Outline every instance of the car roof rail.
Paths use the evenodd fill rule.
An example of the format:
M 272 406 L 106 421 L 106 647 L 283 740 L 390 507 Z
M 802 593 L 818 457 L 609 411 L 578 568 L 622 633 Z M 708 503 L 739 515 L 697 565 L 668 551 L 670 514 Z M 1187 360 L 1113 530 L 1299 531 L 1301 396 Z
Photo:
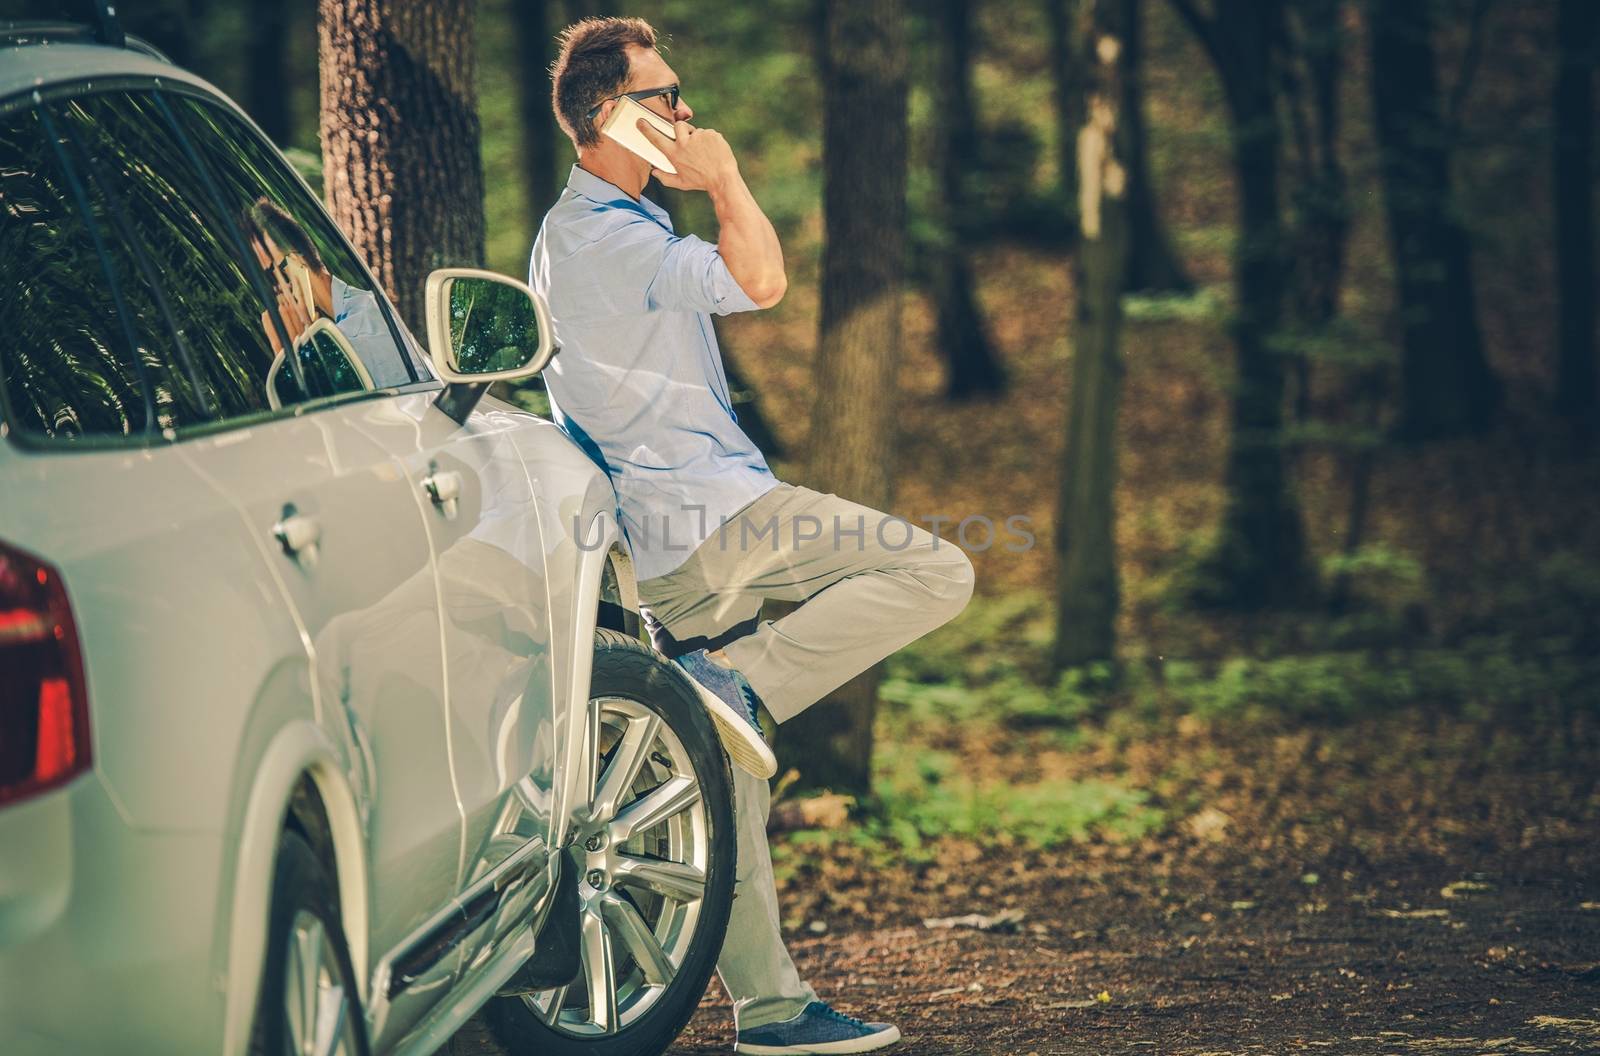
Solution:
M 47 20 L 33 21 L 14 21 L 0 20 L 0 48 L 52 43 L 99 43 L 114 47 L 132 50 L 164 62 L 172 61 L 162 51 L 143 39 L 125 32 L 116 14 L 114 3 L 103 0 L 96 0 L 86 5 L 92 8 L 93 22 L 82 22 Z

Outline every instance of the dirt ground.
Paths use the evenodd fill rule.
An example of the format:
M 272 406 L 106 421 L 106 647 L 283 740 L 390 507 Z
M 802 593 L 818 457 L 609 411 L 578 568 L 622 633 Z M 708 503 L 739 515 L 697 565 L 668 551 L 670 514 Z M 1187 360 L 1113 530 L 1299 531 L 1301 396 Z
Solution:
M 1149 1053 L 1192 1056 L 1258 1053 L 1600 1053 L 1600 768 L 1547 767 L 1538 738 L 1489 744 L 1473 724 L 1432 717 L 1401 716 L 1318 733 L 1187 729 L 1053 763 L 1047 753 L 1029 752 L 1034 765 L 1087 774 L 1109 766 L 1194 808 L 1160 833 L 1131 844 L 1099 841 L 1047 850 L 945 841 L 929 863 L 876 862 L 848 840 L 821 847 L 785 841 L 781 895 L 801 973 L 842 1011 L 898 1022 L 907 1040 L 895 1051 L 912 1054 L 1060 1054 Z M 716 982 L 672 1053 L 731 1052 L 731 1009 Z M 1009 912 L 1009 930 L 927 927 L 924 918 Z M 476 1022 L 454 1039 L 452 1056 L 489 1056 L 499 1050 Z M 1578 759 L 1593 757 L 1591 731 L 1580 721 Z M 1005 765 L 976 743 L 967 752 L 980 765 Z M 1162 785 L 1155 773 L 1187 774 L 1180 785 Z
M 1190 1056 L 1257 1053 L 1600 1053 L 1600 908 L 1592 882 L 1569 876 L 1467 872 L 1462 863 L 1416 862 L 1400 877 L 1391 868 L 1348 870 L 1311 888 L 1298 878 L 1214 870 L 1198 860 L 1172 876 L 1152 872 L 1148 862 L 1127 860 L 1090 875 L 1034 883 L 1021 900 L 1025 916 L 1013 933 L 929 929 L 910 919 L 794 937 L 790 946 L 804 975 L 842 1010 L 897 1021 L 905 1035 L 901 1054 L 1024 1054 L 1157 1053 Z M 732 1051 L 731 1008 L 716 982 L 673 1053 L 724 1053 Z M 455 1056 L 488 1056 L 500 1050 L 476 1022 L 448 1050 Z M 976 862 L 970 868 L 981 877 L 1004 871 L 1004 862 Z M 1207 894 L 1175 899 L 1179 884 Z

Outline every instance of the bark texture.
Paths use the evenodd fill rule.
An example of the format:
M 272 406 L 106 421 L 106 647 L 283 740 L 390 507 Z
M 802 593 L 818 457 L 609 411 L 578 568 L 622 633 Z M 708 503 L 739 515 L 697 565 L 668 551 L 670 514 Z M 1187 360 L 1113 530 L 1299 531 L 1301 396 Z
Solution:
M 827 0 L 824 62 L 824 186 L 825 242 L 822 265 L 821 320 L 808 478 L 813 486 L 879 509 L 887 508 L 891 495 L 891 460 L 904 262 L 907 66 L 904 10 L 899 0 Z M 805 784 L 861 792 L 869 789 L 873 718 L 878 674 L 876 668 L 855 679 L 784 726 L 781 746 L 787 762 L 800 768 Z
M 475 89 L 476 61 L 473 0 L 321 0 L 319 11 L 321 87 L 320 119 L 326 195 L 331 213 L 366 258 L 414 331 L 423 324 L 423 285 L 430 270 L 447 266 L 481 266 L 484 255 L 484 190 Z
M 1076 321 L 1066 452 L 1056 525 L 1058 603 L 1054 661 L 1057 670 L 1113 658 L 1119 595 L 1115 540 L 1116 429 L 1123 365 L 1120 349 L 1121 309 L 1132 232 L 1130 192 L 1132 134 L 1124 107 L 1128 99 L 1125 80 L 1131 69 L 1124 61 L 1131 5 L 1122 0 L 1085 0 L 1087 47 L 1081 57 L 1086 85 L 1085 122 L 1077 136 L 1080 233 L 1075 259 Z
M 1343 49 L 1340 0 L 1298 0 L 1291 4 L 1287 38 L 1291 52 L 1282 63 L 1286 112 L 1292 129 L 1293 216 L 1290 237 L 1290 309 L 1295 328 L 1308 337 L 1323 331 L 1338 317 L 1350 222 L 1347 184 L 1339 147 L 1341 122 L 1340 89 Z M 1293 360 L 1296 371 L 1295 406 L 1297 420 L 1310 418 L 1312 359 L 1304 351 Z
M 1120 50 L 1118 120 L 1126 135 L 1126 168 L 1128 173 L 1127 218 L 1130 226 L 1126 260 L 1126 289 L 1133 291 L 1184 293 L 1193 290 L 1193 284 L 1184 271 L 1161 219 L 1149 171 L 1147 130 L 1145 125 L 1142 71 L 1143 61 L 1142 0 L 1121 0 L 1122 10 L 1118 12 Z
M 1399 321 L 1403 339 L 1401 436 L 1414 442 L 1481 431 L 1489 425 L 1498 401 L 1498 386 L 1487 364 L 1477 323 L 1468 238 L 1453 205 L 1448 128 L 1443 116 L 1433 41 L 1433 0 L 1399 3 L 1371 0 L 1367 8 L 1374 112 L 1387 217 L 1396 269 Z
M 968 182 L 979 167 L 978 125 L 971 88 L 972 21 L 970 0 L 933 0 L 933 25 L 937 61 L 933 64 L 936 110 L 941 116 L 935 123 L 940 181 L 940 243 L 931 262 L 932 292 L 937 314 L 938 340 L 948 367 L 946 395 L 956 400 L 1000 392 L 1005 384 L 1004 372 L 991 341 L 976 296 L 969 250 L 973 229 Z
M 1250 609 L 1302 601 L 1312 581 L 1298 506 L 1288 480 L 1283 425 L 1286 361 L 1268 342 L 1281 324 L 1285 284 L 1285 235 L 1280 206 L 1279 167 L 1280 132 L 1273 90 L 1274 41 L 1281 39 L 1282 0 L 1217 0 L 1213 14 L 1205 14 L 1194 0 L 1173 0 L 1174 6 L 1197 34 L 1217 69 L 1224 90 L 1237 189 L 1239 228 L 1233 263 L 1238 305 L 1232 326 L 1237 362 L 1225 480 L 1228 499 L 1216 545 L 1202 569 L 1196 599 L 1216 605 Z

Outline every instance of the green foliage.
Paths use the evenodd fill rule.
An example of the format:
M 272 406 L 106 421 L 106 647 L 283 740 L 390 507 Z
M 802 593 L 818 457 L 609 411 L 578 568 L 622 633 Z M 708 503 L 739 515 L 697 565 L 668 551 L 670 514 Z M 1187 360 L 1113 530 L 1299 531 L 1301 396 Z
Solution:
M 1454 648 L 1428 648 L 1379 653 L 1355 650 L 1262 658 L 1232 657 L 1214 666 L 1174 660 L 1161 665 L 1159 677 L 1142 687 L 1140 703 L 1148 710 L 1247 721 L 1335 721 L 1426 704 L 1448 706 L 1472 717 L 1546 711 L 1556 705 L 1600 702 L 1595 693 L 1596 664 L 1558 649 L 1541 655 L 1523 651 L 1507 636 L 1487 636 Z
M 1425 574 L 1421 565 L 1416 559 L 1381 544 L 1370 544 L 1350 554 L 1332 554 L 1323 560 L 1322 567 L 1326 576 L 1345 575 L 1356 578 L 1408 585 L 1421 583 Z
M 868 846 L 889 843 L 902 857 L 917 862 L 933 857 L 932 842 L 948 837 L 970 840 L 982 845 L 1011 844 L 1047 848 L 1099 838 L 1118 842 L 1138 839 L 1161 829 L 1167 823 L 1164 812 L 1148 804 L 1148 794 L 1110 781 L 1058 779 L 1016 783 L 1000 779 L 978 780 L 965 770 L 955 755 L 937 751 L 882 751 L 877 759 L 874 801 L 850 839 Z
M 1227 292 L 1214 286 L 1205 286 L 1190 294 L 1129 294 L 1122 299 L 1124 315 L 1129 321 L 1149 323 L 1160 322 L 1216 322 L 1225 318 L 1229 310 Z

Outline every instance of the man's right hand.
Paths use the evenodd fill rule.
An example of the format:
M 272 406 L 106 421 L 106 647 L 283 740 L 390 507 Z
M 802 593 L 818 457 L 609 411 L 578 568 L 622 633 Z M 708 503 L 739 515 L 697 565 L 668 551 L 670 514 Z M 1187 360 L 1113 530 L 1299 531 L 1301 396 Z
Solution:
M 658 132 L 646 119 L 640 118 L 637 125 L 645 137 L 663 153 L 677 170 L 675 174 L 654 168 L 651 174 L 666 187 L 683 190 L 698 190 L 715 194 L 740 178 L 737 161 L 723 136 L 715 130 L 696 128 L 685 121 L 674 122 L 675 140 Z

